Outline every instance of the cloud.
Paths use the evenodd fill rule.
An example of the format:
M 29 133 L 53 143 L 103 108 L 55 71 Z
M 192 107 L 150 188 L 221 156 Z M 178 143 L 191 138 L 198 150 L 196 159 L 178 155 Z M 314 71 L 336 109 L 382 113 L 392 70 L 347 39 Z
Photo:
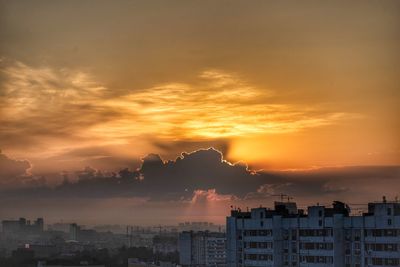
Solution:
M 34 67 L 18 62 L 5 61 L 1 67 L 2 82 L 0 98 L 0 111 L 2 115 L 0 121 L 0 145 L 9 149 L 33 149 L 45 146 L 48 155 L 70 146 L 78 140 L 82 142 L 94 136 L 84 136 L 88 127 L 101 121 L 106 121 L 116 116 L 119 111 L 104 108 L 98 101 L 105 96 L 105 88 L 94 82 L 92 77 L 84 72 L 61 69 L 54 69 L 47 67 Z M 35 151 L 39 154 L 44 151 Z
M 230 147 L 229 139 L 223 139 L 201 140 L 190 139 L 188 140 L 168 140 L 168 142 L 160 140 L 156 140 L 152 143 L 154 147 L 163 158 L 172 159 L 179 155 L 184 151 L 194 151 L 200 148 L 208 147 L 212 147 L 219 151 L 224 155 L 227 155 L 228 151 Z
M 221 194 L 230 194 L 239 196 L 243 196 L 248 192 L 254 190 L 260 185 L 268 181 L 256 173 L 248 170 L 246 165 L 241 163 L 235 164 L 230 163 L 225 160 L 220 152 L 212 148 L 199 150 L 189 153 L 184 153 L 174 161 L 164 161 L 158 154 L 150 154 L 143 158 L 141 166 L 136 170 L 122 169 L 120 172 L 113 175 L 106 175 L 90 167 L 76 173 L 79 179 L 75 182 L 66 182 L 54 188 L 45 187 L 40 190 L 36 189 L 29 193 L 53 196 L 80 196 L 105 198 L 109 197 L 124 196 L 132 196 L 145 197 L 151 200 L 171 200 L 188 199 L 192 198 L 192 193 L 198 190 L 205 190 L 212 189 Z
M 157 154 L 149 154 L 142 158 L 141 166 L 135 170 L 126 168 L 114 173 L 105 173 L 91 167 L 86 168 L 73 174 L 78 178 L 66 180 L 57 186 L 51 186 L 44 184 L 31 184 L 16 188 L 3 188 L 0 192 L 0 203 L 7 203 L 13 200 L 21 210 L 27 207 L 18 202 L 30 203 L 37 208 L 38 203 L 47 203 L 46 206 L 57 205 L 68 210 L 70 201 L 79 199 L 83 203 L 91 203 L 101 210 L 101 204 L 93 203 L 108 203 L 117 198 L 121 206 L 129 210 L 129 203 L 140 202 L 141 212 L 151 214 L 150 210 L 154 209 L 167 211 L 172 210 L 177 213 L 192 212 L 198 216 L 200 212 L 209 213 L 219 218 L 223 218 L 227 213 L 230 205 L 245 207 L 264 205 L 270 205 L 274 200 L 278 200 L 281 193 L 290 196 L 302 207 L 315 203 L 328 204 L 333 200 L 340 200 L 352 203 L 363 203 L 379 199 L 383 193 L 390 199 L 395 197 L 399 193 L 400 166 L 368 166 L 314 169 L 305 171 L 281 171 L 277 172 L 255 171 L 249 170 L 246 164 L 241 163 L 233 164 L 225 160 L 221 152 L 212 148 L 183 153 L 174 160 L 165 160 Z M 8 166 L 16 166 L 11 173 L 15 175 L 23 175 L 29 165 L 25 161 L 19 162 L 8 158 L 2 155 L 1 160 Z M 0 210 L 7 210 L 0 204 Z M 53 206 L 56 211 L 58 206 Z
M 142 133 L 159 129 L 158 136 L 171 139 L 189 139 L 193 138 L 204 139 L 225 138 L 270 133 L 284 133 L 333 124 L 345 118 L 350 118 L 349 114 L 342 112 L 328 112 L 317 106 L 313 107 L 282 103 L 276 103 L 270 98 L 275 94 L 272 90 L 256 87 L 247 82 L 239 75 L 218 70 L 206 70 L 198 75 L 197 82 L 192 84 L 180 82 L 170 82 L 130 93 L 109 102 L 109 106 L 117 106 L 125 110 L 126 114 L 141 119 L 142 127 L 137 130 Z M 123 118 L 99 126 L 94 131 L 107 131 L 118 136 L 126 135 L 130 129 L 127 119 Z
M 154 201 L 193 201 L 225 199 L 229 196 L 233 201 L 239 199 L 246 201 L 269 199 L 273 198 L 280 194 L 285 194 L 300 199 L 324 199 L 332 197 L 352 197 L 351 193 L 362 194 L 366 192 L 371 193 L 373 182 L 379 179 L 382 187 L 396 183 L 400 180 L 400 170 L 399 166 L 326 168 L 303 171 L 281 171 L 277 172 L 255 171 L 248 169 L 247 165 L 242 163 L 232 164 L 224 159 L 222 153 L 214 148 L 196 150 L 190 153 L 183 152 L 176 160 L 165 161 L 157 154 L 149 154 L 142 158 L 141 166 L 137 169 L 123 169 L 115 173 L 104 173 L 91 167 L 87 167 L 80 171 L 75 173 L 76 181 L 67 181 L 54 188 L 45 186 L 41 188 L 25 189 L 25 194 L 38 195 L 52 197 L 77 197 L 100 198 L 127 197 L 139 197 Z M 389 186 L 385 189 L 389 195 L 394 193 L 395 189 Z M 357 187 L 350 186 L 349 181 L 361 184 Z
M 225 160 L 220 152 L 211 148 L 198 150 L 191 153 L 184 153 L 174 161 L 163 162 L 159 156 L 155 155 L 150 155 L 144 158 L 142 166 L 139 171 L 144 175 L 144 185 L 157 191 L 158 195 L 162 196 L 164 190 L 168 192 L 192 192 L 198 189 L 206 190 L 211 188 L 216 190 L 219 194 L 234 194 L 239 196 L 243 196 L 249 191 L 253 190 L 262 182 L 261 178 L 258 174 L 248 170 L 246 165 L 242 164 L 232 164 Z
M 261 88 L 251 84 L 239 74 L 219 70 L 207 69 L 195 75 L 195 79 L 190 82 L 172 81 L 145 88 L 137 88 L 117 93 L 114 89 L 101 84 L 96 78 L 86 71 L 63 68 L 58 69 L 47 66 L 33 66 L 4 59 L 1 63 L 0 122 L 0 146 L 4 148 L 24 151 L 27 147 L 38 155 L 44 157 L 56 156 L 65 153 L 67 149 L 72 151 L 88 147 L 106 147 L 110 145 L 126 145 L 149 136 L 155 144 L 166 143 L 170 141 L 181 142 L 195 141 L 208 143 L 235 137 L 269 133 L 286 133 L 333 124 L 352 117 L 342 111 L 327 111 L 321 106 L 305 106 L 293 104 L 279 103 L 273 99 L 275 92 L 267 88 Z
M 228 202 L 236 199 L 237 198 L 233 195 L 219 195 L 215 189 L 211 189 L 205 190 L 198 189 L 193 192 L 193 196 L 191 200 L 191 203 L 196 204 L 205 204 L 211 202 L 227 201 Z
M 10 158 L 3 154 L 0 149 L 0 176 L 3 181 L 6 180 L 10 180 L 16 177 L 24 176 L 28 175 L 28 169 L 31 167 L 30 163 L 26 160 L 15 160 Z
M 29 186 L 35 185 L 35 186 L 44 184 L 45 180 L 40 178 L 38 179 L 32 176 L 30 172 L 31 167 L 32 167 L 30 162 L 26 160 L 18 160 L 10 158 L 4 154 L 0 151 L 0 189 L 9 188 L 14 188 L 20 186 L 31 185 Z

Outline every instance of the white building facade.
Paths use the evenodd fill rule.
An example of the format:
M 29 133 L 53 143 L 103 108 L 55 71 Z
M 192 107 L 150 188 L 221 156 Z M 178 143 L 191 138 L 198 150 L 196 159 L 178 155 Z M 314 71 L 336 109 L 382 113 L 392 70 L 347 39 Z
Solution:
M 261 266 L 306 266 L 315 267 L 319 266 L 346 267 L 385 266 L 400 266 L 400 203 L 383 201 L 379 203 L 369 203 L 368 212 L 361 216 L 349 216 L 350 209 L 342 202 L 334 202 L 333 207 L 315 206 L 309 207 L 306 215 L 303 211 L 292 208 L 295 203 L 276 202 L 274 211 L 264 208 L 256 208 L 246 212 L 231 210 L 231 216 L 227 218 L 227 263 L 228 267 Z

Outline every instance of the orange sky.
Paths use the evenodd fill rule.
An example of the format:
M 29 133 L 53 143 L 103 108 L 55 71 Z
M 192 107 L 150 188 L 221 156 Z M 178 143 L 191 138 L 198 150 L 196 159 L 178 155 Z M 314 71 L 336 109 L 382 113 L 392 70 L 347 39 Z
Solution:
M 328 166 L 367 165 L 400 165 L 400 101 L 399 72 L 400 22 L 398 1 L 353 1 L 349 3 L 312 1 L 253 2 L 250 6 L 247 1 L 189 2 L 170 1 L 150 2 L 121 1 L 118 6 L 106 1 L 98 1 L 96 7 L 80 1 L 55 2 L 51 1 L 2 1 L 0 31 L 3 40 L 0 46 L 1 65 L 0 108 L 0 148 L 11 157 L 29 159 L 33 164 L 33 172 L 41 173 L 80 169 L 88 164 L 107 171 L 134 165 L 139 158 L 149 153 L 160 153 L 166 158 L 174 158 L 181 152 L 211 146 L 222 149 L 230 161 L 245 161 L 256 168 L 273 169 L 303 169 Z

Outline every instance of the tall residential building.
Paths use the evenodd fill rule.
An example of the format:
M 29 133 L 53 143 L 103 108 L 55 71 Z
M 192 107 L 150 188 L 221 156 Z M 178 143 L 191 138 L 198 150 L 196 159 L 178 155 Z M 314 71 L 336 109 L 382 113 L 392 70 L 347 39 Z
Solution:
M 368 212 L 360 216 L 349 216 L 350 210 L 348 206 L 341 202 L 335 201 L 332 207 L 328 208 L 324 206 L 309 206 L 306 214 L 301 210 L 297 210 L 295 202 L 275 202 L 275 209 L 255 208 L 245 212 L 237 209 L 231 211 L 231 216 L 227 217 L 227 263 L 228 267 L 261 266 L 316 266 L 351 267 L 384 266 L 400 266 L 400 202 L 389 202 L 385 201 L 368 204 Z
M 195 232 L 191 231 L 189 232 L 183 232 L 179 234 L 178 247 L 180 258 L 180 264 L 184 266 L 226 266 L 226 237 L 224 233 L 212 232 L 205 231 Z

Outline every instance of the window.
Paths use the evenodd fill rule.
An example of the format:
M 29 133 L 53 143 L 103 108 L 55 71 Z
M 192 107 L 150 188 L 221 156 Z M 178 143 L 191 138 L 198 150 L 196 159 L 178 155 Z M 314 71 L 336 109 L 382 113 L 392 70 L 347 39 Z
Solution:
M 259 230 L 258 233 L 258 235 L 263 236 L 272 236 L 272 230 Z
M 332 232 L 333 234 L 332 229 L 327 229 L 326 232 L 326 236 L 332 236 Z
M 292 240 L 296 240 L 297 238 L 297 231 L 296 230 L 292 230 L 291 233 Z
M 361 229 L 355 229 L 354 232 L 354 241 L 360 241 L 361 239 Z
M 297 246 L 296 242 L 292 242 L 291 245 L 292 254 L 293 253 L 297 253 Z
M 250 248 L 257 248 L 257 243 L 255 242 L 250 242 L 249 245 Z
M 257 260 L 257 254 L 245 254 L 245 259 L 252 260 Z
M 388 216 L 392 215 L 391 208 L 388 208 L 387 211 L 387 215 L 390 215 Z
M 387 224 L 390 225 L 392 225 L 392 220 L 390 219 L 389 218 Z

